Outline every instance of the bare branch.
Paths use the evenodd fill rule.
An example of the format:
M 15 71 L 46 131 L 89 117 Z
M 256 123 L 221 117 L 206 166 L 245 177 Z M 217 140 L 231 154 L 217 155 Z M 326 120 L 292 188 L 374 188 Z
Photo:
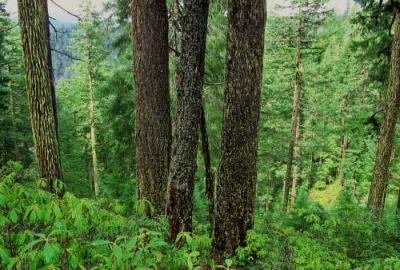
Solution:
M 84 62 L 84 60 L 80 59 L 68 54 L 68 53 L 60 51 L 54 48 L 51 48 L 51 50 L 55 52 L 65 56 L 73 60 L 80 61 Z
M 59 8 L 67 13 L 72 16 L 78 19 L 79 20 L 81 20 L 81 17 L 69 11 L 63 7 L 59 4 L 54 1 L 55 0 L 50 0 L 51 2 Z

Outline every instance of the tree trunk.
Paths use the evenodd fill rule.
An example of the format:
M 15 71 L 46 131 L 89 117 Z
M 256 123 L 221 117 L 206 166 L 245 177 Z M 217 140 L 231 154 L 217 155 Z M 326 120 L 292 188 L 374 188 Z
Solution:
M 177 104 L 176 129 L 173 144 L 173 149 L 170 172 L 168 216 L 171 235 L 171 239 L 174 240 L 179 232 L 187 231 L 192 232 L 192 226 L 193 194 L 194 188 L 194 178 L 197 168 L 197 154 L 198 136 L 202 105 L 201 100 L 201 93 L 203 85 L 204 68 L 208 11 L 208 0 L 184 0 L 183 6 L 181 11 L 182 15 L 180 19 L 182 23 L 182 43 L 179 63 L 177 73 Z
M 228 11 L 228 26 L 224 105 L 220 161 L 217 178 L 214 224 L 212 243 L 213 256 L 220 260 L 224 252 L 232 255 L 237 247 L 244 244 L 247 231 L 253 227 L 254 221 L 257 171 L 256 166 L 258 141 L 261 84 L 262 80 L 264 39 L 265 21 L 266 17 L 265 0 L 230 0 Z
M 53 192 L 53 184 L 56 179 L 62 180 L 61 165 L 60 159 L 57 126 L 57 118 L 55 94 L 51 61 L 51 55 L 49 37 L 47 5 L 47 1 L 43 0 L 18 0 L 19 19 L 21 30 L 22 43 L 24 54 L 25 68 L 28 94 L 29 98 L 31 119 L 33 136 L 40 177 L 47 179 L 47 190 Z
M 209 220 L 212 229 L 214 222 L 213 223 L 214 207 L 214 193 L 215 187 L 214 174 L 211 167 L 211 158 L 209 146 L 205 114 L 204 105 L 201 105 L 201 114 L 200 127 L 202 147 L 202 152 L 204 161 L 205 171 L 206 176 L 205 179 L 205 184 L 206 194 L 208 199 L 209 213 Z
M 93 181 L 93 185 L 95 196 L 98 197 L 99 195 L 99 180 L 97 156 L 96 145 L 96 130 L 95 109 L 94 104 L 93 81 L 93 69 L 90 57 L 90 48 L 89 50 L 89 57 L 87 69 L 88 75 L 89 100 L 90 123 L 90 135 L 91 149 L 92 159 Z
M 356 199 L 356 184 L 355 175 L 353 172 L 351 179 L 351 189 L 353 198 Z
M 17 133 L 16 116 L 15 105 L 12 80 L 10 78 L 8 83 L 9 93 L 9 104 L 10 108 L 9 108 L 11 116 L 12 128 L 14 145 L 14 149 L 15 161 L 21 161 L 20 157 L 18 144 L 17 137 Z M 11 68 L 12 67 L 8 66 L 8 71 L 10 75 L 11 73 Z
M 389 168 L 395 133 L 397 120 L 400 106 L 400 12 L 397 10 L 397 17 L 395 25 L 395 33 L 392 47 L 390 79 L 384 118 L 381 128 L 373 174 L 368 200 L 368 207 L 373 213 L 379 217 L 383 211 L 384 207 L 384 197 L 385 191 L 389 178 Z
M 346 154 L 348 147 L 348 141 L 346 136 L 344 136 L 342 140 L 341 146 L 340 161 L 340 165 L 339 180 L 340 186 L 343 187 L 344 183 L 343 162 L 344 163 L 346 155 Z
M 168 72 L 168 18 L 166 0 L 153 1 L 133 0 L 132 7 L 133 40 L 134 62 L 134 72 L 136 97 L 136 179 L 138 186 L 139 199 L 146 199 L 153 205 L 157 214 L 161 214 L 165 210 L 169 168 L 170 162 L 171 132 L 170 102 Z
M 289 144 L 288 154 L 287 167 L 284 183 L 282 208 L 286 212 L 288 204 L 290 184 L 292 169 L 293 160 L 294 154 L 294 149 L 297 143 L 296 136 L 298 119 L 300 115 L 300 110 L 301 88 L 301 73 L 300 69 L 301 65 L 301 49 L 302 45 L 301 32 L 301 21 L 300 18 L 297 24 L 296 49 L 296 63 L 295 86 L 293 100 L 292 116 L 291 125 L 291 138 Z
M 396 210 L 396 214 L 399 215 L 400 215 L 400 188 L 399 186 L 398 192 L 397 205 Z
M 294 150 L 293 157 L 294 161 L 292 175 L 292 183 L 291 198 L 291 202 L 290 209 L 293 210 L 294 210 L 295 201 L 296 197 L 297 185 L 298 172 L 299 166 L 298 167 L 299 156 L 298 158 L 299 152 L 299 147 L 296 142 Z M 297 143 L 299 141 L 300 133 L 300 117 L 297 117 L 296 136 L 296 141 Z

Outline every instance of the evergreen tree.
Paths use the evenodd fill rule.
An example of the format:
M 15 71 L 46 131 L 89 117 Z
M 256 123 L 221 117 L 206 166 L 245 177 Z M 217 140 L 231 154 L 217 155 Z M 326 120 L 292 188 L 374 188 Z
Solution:
M 294 160 L 299 159 L 293 155 L 299 153 L 297 145 L 300 134 L 301 95 L 302 83 L 302 73 L 301 69 L 302 61 L 302 55 L 305 48 L 309 47 L 315 37 L 316 32 L 326 18 L 328 12 L 327 11 L 325 5 L 327 1 L 325 0 L 306 1 L 300 0 L 293 0 L 291 8 L 298 11 L 297 12 L 293 19 L 296 21 L 295 48 L 296 46 L 295 67 L 295 76 L 292 112 L 291 129 L 291 137 L 289 145 L 287 164 L 287 168 L 284 183 L 282 208 L 286 211 L 289 200 L 289 196 L 290 184 L 292 184 L 292 205 L 294 204 L 297 178 L 297 163 L 293 167 Z
M 134 60 L 134 74 L 136 90 L 136 178 L 139 198 L 148 200 L 155 208 L 157 215 L 165 211 L 169 167 L 170 163 L 171 135 L 170 101 L 168 77 L 169 73 L 168 64 L 168 18 L 166 0 L 153 1 L 133 0 L 132 5 L 132 17 Z
M 192 222 L 194 179 L 197 168 L 197 155 L 198 133 L 202 114 L 204 118 L 204 111 L 202 112 L 201 94 L 203 85 L 206 37 L 208 14 L 208 0 L 189 0 L 183 2 L 180 21 L 182 28 L 182 36 L 180 58 L 177 73 L 177 108 L 175 130 L 170 172 L 169 188 L 168 192 L 169 198 L 167 210 L 172 241 L 174 240 L 179 232 L 187 231 L 192 232 Z
M 18 3 L 19 19 L 21 30 L 22 43 L 24 54 L 25 69 L 28 93 L 30 104 L 31 123 L 36 155 L 40 177 L 47 179 L 47 191 L 54 191 L 54 182 L 62 179 L 60 155 L 59 150 L 57 114 L 51 57 L 49 34 L 49 20 L 47 8 L 47 1 L 36 0 L 32 1 L 20 0 Z
M 262 76 L 266 11 L 265 1 L 261 0 L 255 1 L 229 1 L 228 20 L 228 29 L 224 105 L 224 112 L 222 132 L 220 160 L 219 168 L 217 173 L 215 211 L 212 246 L 214 256 L 219 257 L 225 252 L 233 255 L 237 247 L 244 244 L 247 231 L 254 226 L 254 218 L 257 174 L 256 167 L 258 140 L 258 130 L 260 106 L 260 96 Z
M 381 126 L 375 164 L 368 200 L 368 206 L 375 214 L 380 215 L 384 208 L 385 190 L 388 184 L 389 178 L 389 167 L 391 159 L 394 139 L 396 129 L 395 129 L 399 112 L 400 104 L 400 21 L 399 12 L 397 12 L 397 17 L 395 25 L 395 31 L 392 48 L 390 73 L 386 107 L 385 108 L 384 119 Z

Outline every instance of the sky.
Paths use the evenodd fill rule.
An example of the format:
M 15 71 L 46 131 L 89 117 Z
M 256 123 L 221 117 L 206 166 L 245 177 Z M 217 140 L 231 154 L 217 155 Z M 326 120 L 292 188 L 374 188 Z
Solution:
M 61 22 L 75 22 L 76 18 L 73 17 L 62 10 L 56 6 L 50 1 L 48 3 L 49 13 L 51 17 L 55 18 Z M 62 6 L 66 9 L 75 14 L 79 14 L 80 7 L 82 0 L 53 0 Z M 338 14 L 342 14 L 346 9 L 347 3 L 348 1 L 353 2 L 353 0 L 330 0 L 329 6 L 335 9 Z M 6 7 L 8 11 L 11 15 L 11 17 L 17 17 L 17 0 L 8 0 Z M 284 3 L 284 0 L 268 0 L 268 8 L 269 12 L 273 12 L 273 7 L 278 3 Z M 99 10 L 102 8 L 104 0 L 92 0 L 92 4 Z

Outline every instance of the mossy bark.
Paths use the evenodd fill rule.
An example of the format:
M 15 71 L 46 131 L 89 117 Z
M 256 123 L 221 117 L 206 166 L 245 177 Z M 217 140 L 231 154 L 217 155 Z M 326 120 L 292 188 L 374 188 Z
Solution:
M 174 136 L 172 156 L 170 171 L 169 196 L 167 212 L 172 241 L 174 240 L 179 232 L 186 231 L 192 231 L 192 222 L 194 179 L 197 168 L 197 150 L 202 103 L 201 102 L 201 93 L 203 85 L 205 50 L 208 13 L 208 0 L 184 0 L 181 10 L 181 16 L 180 20 L 182 28 L 182 32 L 181 49 L 177 73 L 177 103 L 176 128 Z
M 170 163 L 171 133 L 170 101 L 168 71 L 168 18 L 166 0 L 132 0 L 132 7 L 133 44 L 134 64 L 134 75 L 136 95 L 136 177 L 139 199 L 146 199 L 153 205 L 157 214 L 163 213 L 165 209 L 169 167 Z
M 261 84 L 262 80 L 265 22 L 266 16 L 265 0 L 259 0 L 249 1 L 245 0 L 229 0 L 226 68 L 222 136 L 219 167 L 217 175 L 214 224 L 212 240 L 212 250 L 215 258 L 221 258 L 224 252 L 234 254 L 237 247 L 244 244 L 247 231 L 253 227 L 254 219 L 257 172 L 256 168 L 258 141 Z
M 30 109 L 32 129 L 36 156 L 38 165 L 39 175 L 47 180 L 47 190 L 53 192 L 53 184 L 56 179 L 62 180 L 61 166 L 59 150 L 59 145 L 57 127 L 57 116 L 55 92 L 51 60 L 51 54 L 49 36 L 49 21 L 46 0 L 18 0 L 19 21 L 21 29 L 22 44 L 23 48 L 28 96 L 29 96 Z

